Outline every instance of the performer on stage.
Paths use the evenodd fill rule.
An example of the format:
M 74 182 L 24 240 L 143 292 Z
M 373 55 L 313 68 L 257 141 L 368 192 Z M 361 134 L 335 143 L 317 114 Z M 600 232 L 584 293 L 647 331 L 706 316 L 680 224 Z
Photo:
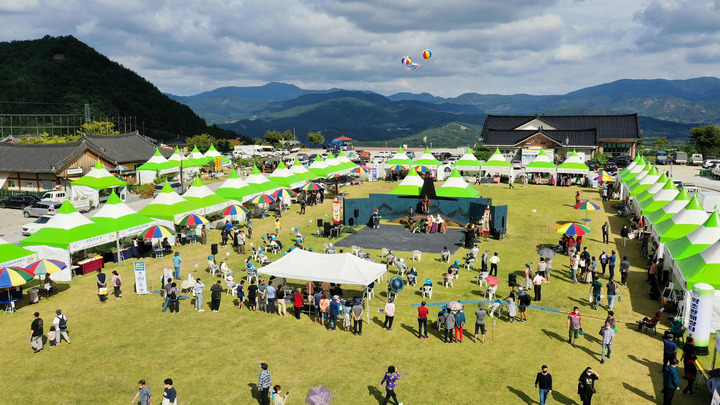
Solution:
M 434 218 L 430 215 L 428 214 L 426 217 L 425 232 L 426 234 L 430 234 L 432 232 L 433 222 Z
M 429 212 L 430 200 L 428 196 L 429 195 L 425 195 L 421 203 L 422 214 L 428 214 Z
M 438 213 L 437 217 L 436 222 L 438 226 L 438 232 L 442 233 L 443 234 L 445 233 L 447 229 L 447 225 L 446 223 Z
M 375 208 L 371 216 L 372 222 L 372 228 L 376 229 L 380 228 L 379 227 L 381 216 L 377 208 Z

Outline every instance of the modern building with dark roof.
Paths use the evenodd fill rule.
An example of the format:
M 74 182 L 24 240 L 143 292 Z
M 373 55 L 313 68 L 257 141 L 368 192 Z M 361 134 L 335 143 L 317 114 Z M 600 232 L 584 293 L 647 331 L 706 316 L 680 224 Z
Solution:
M 84 134 L 77 142 L 49 144 L 0 143 L 0 189 L 23 191 L 43 191 L 69 187 L 70 183 L 88 172 L 98 160 L 110 170 L 119 165 L 127 166 L 130 171 L 147 161 L 155 152 L 156 146 L 137 132 L 116 135 L 94 135 Z M 167 157 L 172 156 L 172 149 L 160 148 L 161 153 Z
M 542 148 L 551 156 L 560 151 L 574 149 L 588 159 L 596 153 L 605 153 L 611 156 L 626 155 L 634 157 L 636 145 L 640 137 L 637 114 L 622 115 L 564 116 L 511 116 L 487 115 L 481 136 L 483 143 L 492 150 L 498 148 L 508 160 L 520 160 L 523 166 L 529 164 Z M 558 156 L 559 161 L 566 157 Z

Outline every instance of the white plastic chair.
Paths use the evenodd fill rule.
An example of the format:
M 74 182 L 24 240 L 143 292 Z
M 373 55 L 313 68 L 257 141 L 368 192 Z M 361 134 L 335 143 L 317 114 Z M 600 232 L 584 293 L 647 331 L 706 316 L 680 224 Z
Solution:
M 441 252 L 441 261 L 449 263 L 450 261 L 450 252 Z
M 408 268 L 406 263 L 397 261 L 397 268 L 398 276 L 403 277 Z
M 254 278 L 257 283 L 259 281 L 257 271 L 253 270 L 246 270 L 247 276 L 247 282 L 250 283 L 251 283 L 252 279 Z
M 472 268 L 473 270 L 475 269 L 474 264 L 476 260 L 475 258 L 472 258 L 468 260 L 467 261 L 465 264 L 465 268 L 469 270 L 470 269 Z
M 484 284 L 485 286 L 489 286 L 488 285 L 486 278 L 487 276 L 488 278 L 489 274 L 490 273 L 484 272 L 477 276 L 477 284 L 482 286 Z
M 443 283 L 446 288 L 448 287 L 448 285 L 453 288 L 454 288 L 453 279 L 454 279 L 453 277 L 449 278 L 445 276 L 444 277 Z
M 358 246 L 353 245 L 352 247 L 351 245 L 351 250 L 352 254 L 357 256 L 360 250 Z
M 415 261 L 417 257 L 417 261 L 421 261 L 421 258 L 422 254 L 420 250 L 413 250 L 412 253 L 412 260 Z
M 384 258 L 389 252 L 390 251 L 386 248 L 382 248 L 381 251 L 381 258 Z
M 484 296 L 488 299 L 490 300 L 494 299 L 498 286 L 496 285 L 486 288 L 481 294 Z
M 227 295 L 237 296 L 236 295 L 235 281 L 228 281 L 226 280 Z
M 426 296 L 430 299 L 432 299 L 432 294 L 433 290 L 432 285 L 423 285 L 422 290 L 421 290 L 423 298 L 427 297 Z

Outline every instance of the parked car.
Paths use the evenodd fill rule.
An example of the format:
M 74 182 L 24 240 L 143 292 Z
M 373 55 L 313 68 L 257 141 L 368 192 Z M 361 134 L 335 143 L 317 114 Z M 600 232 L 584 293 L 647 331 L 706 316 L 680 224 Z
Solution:
M 616 161 L 608 161 L 605 166 L 605 170 L 609 172 L 616 172 L 618 168 L 618 165 L 614 162 Z
M 40 217 L 56 211 L 62 206 L 62 202 L 48 201 L 39 201 L 23 209 L 23 215 L 25 218 L 34 217 Z
M 169 184 L 171 185 L 170 186 L 176 193 L 181 194 L 183 193 L 183 189 L 182 185 L 178 182 L 173 182 Z M 162 184 L 157 184 L 155 187 L 156 194 L 160 193 L 164 187 L 165 183 L 160 183 Z
M 591 171 L 595 171 L 598 170 L 599 166 L 597 161 L 593 160 L 587 160 L 585 163 Z
M 60 202 L 60 203 L 64 202 L 67 198 L 66 192 L 64 191 L 52 191 L 44 194 L 41 199 L 43 201 L 49 201 Z
M 39 201 L 39 198 L 31 195 L 17 195 L 1 200 L 0 201 L 0 208 L 16 208 L 23 209 Z
M 296 155 L 296 159 L 300 160 L 301 162 L 303 161 L 307 161 L 309 158 L 308 154 L 304 153 L 299 153 Z
M 22 226 L 22 235 L 28 236 L 33 234 L 44 227 L 53 216 L 54 215 L 42 215 L 32 222 Z
M 703 161 L 702 167 L 705 169 L 709 169 L 712 168 L 718 163 L 720 163 L 720 160 L 714 159 L 706 159 L 704 163 Z
M 381 156 L 377 155 L 379 156 L 374 156 L 371 161 L 373 163 L 377 163 L 379 164 L 384 162 L 385 160 L 383 156 Z
M 514 169 L 520 169 L 522 168 L 522 164 L 520 160 L 514 160 L 511 162 Z
M 702 154 L 692 154 L 688 162 L 689 165 L 701 165 L 703 162 L 703 158 Z
M 413 151 L 407 151 L 406 154 L 409 158 L 414 160 L 416 156 L 415 152 Z

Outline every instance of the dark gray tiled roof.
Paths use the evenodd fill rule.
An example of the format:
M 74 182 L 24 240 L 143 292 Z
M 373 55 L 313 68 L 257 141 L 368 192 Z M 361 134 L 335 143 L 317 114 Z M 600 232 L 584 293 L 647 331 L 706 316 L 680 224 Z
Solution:
M 155 152 L 155 146 L 136 132 L 127 134 L 113 135 L 85 135 L 78 141 L 69 143 L 43 144 L 0 143 L 0 172 L 37 173 L 59 173 L 88 150 L 100 156 L 105 160 L 117 164 L 146 162 Z M 166 148 L 160 148 L 161 153 L 166 157 L 171 156 L 173 151 Z
M 489 129 L 483 139 L 483 144 L 491 146 L 511 146 L 515 145 L 523 140 L 540 132 L 544 135 L 562 145 L 579 146 L 598 146 L 597 132 L 595 129 L 577 130 L 499 130 Z
M 577 116 L 539 116 L 535 115 L 513 116 L 488 115 L 484 124 L 482 136 L 486 139 L 486 134 L 491 130 L 512 130 L 536 118 L 559 130 L 579 130 L 596 129 L 598 140 L 609 139 L 639 139 L 640 135 L 637 114 L 629 114 L 625 115 L 599 115 Z M 545 132 L 551 132 L 546 129 Z

